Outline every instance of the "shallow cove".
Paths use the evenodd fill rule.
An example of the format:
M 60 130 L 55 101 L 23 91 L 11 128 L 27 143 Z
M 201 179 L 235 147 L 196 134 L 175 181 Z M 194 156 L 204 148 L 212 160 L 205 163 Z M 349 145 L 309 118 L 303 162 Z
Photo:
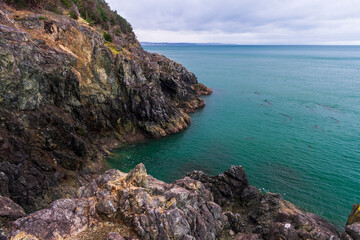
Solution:
M 115 151 L 113 156 L 108 159 L 110 166 L 127 172 L 140 162 L 144 163 L 149 173 L 159 179 L 170 182 L 181 177 L 188 171 L 201 170 L 209 174 L 217 174 L 227 169 L 231 165 L 241 165 L 245 167 L 251 184 L 265 191 L 280 192 L 285 199 L 324 218 L 342 228 L 353 204 L 359 202 L 360 190 L 360 120 L 360 47 L 339 46 L 165 46 L 143 46 L 146 50 L 163 54 L 180 63 L 195 73 L 200 81 L 214 90 L 213 95 L 204 98 L 208 106 L 192 115 L 192 124 L 186 131 L 161 139 L 127 145 Z

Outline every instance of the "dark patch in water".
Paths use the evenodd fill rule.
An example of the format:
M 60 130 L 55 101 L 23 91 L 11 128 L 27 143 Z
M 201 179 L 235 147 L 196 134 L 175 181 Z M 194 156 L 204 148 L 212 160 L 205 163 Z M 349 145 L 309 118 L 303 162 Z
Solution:
M 257 95 L 262 95 L 258 92 L 252 92 Z
M 288 120 L 290 120 L 294 119 L 290 116 L 282 113 L 280 114 L 286 117 L 290 119 Z
M 264 102 L 270 105 L 272 105 L 272 103 L 266 99 L 265 98 Z
M 308 106 L 305 106 L 313 112 L 314 112 L 316 111 L 312 108 Z
M 336 121 L 336 123 L 338 123 L 341 122 L 333 117 L 329 117 L 332 119 Z
M 315 125 L 311 128 L 316 129 L 322 130 L 321 129 L 318 125 L 317 125 Z
M 318 105 L 330 110 L 334 110 L 334 107 L 326 105 L 318 104 Z

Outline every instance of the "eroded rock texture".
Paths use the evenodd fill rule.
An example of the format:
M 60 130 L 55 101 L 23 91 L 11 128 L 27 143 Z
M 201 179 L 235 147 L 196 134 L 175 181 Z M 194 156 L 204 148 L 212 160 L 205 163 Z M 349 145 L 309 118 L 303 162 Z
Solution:
M 140 164 L 127 174 L 114 170 L 110 170 L 90 183 L 78 189 L 78 198 L 66 199 L 60 199 L 51 204 L 49 208 L 39 211 L 17 220 L 13 224 L 11 230 L 12 239 L 185 239 L 323 239 L 339 239 L 339 234 L 335 227 L 315 215 L 300 211 L 290 203 L 282 199 L 280 195 L 268 193 L 262 194 L 254 188 L 248 185 L 247 178 L 243 168 L 239 166 L 234 166 L 224 173 L 214 177 L 209 177 L 201 172 L 194 172 L 185 177 L 170 184 L 166 184 L 148 175 L 144 166 Z
M 0 240 L 6 239 L 5 235 L 7 235 L 8 229 L 11 223 L 11 221 L 15 220 L 26 215 L 22 207 L 15 203 L 10 199 L 6 197 L 4 197 L 0 195 Z
M 61 197 L 73 196 L 77 187 L 87 182 L 102 169 L 102 157 L 109 147 L 113 147 L 120 142 L 132 141 L 146 137 L 160 137 L 181 131 L 189 125 L 191 119 L 187 113 L 205 105 L 199 95 L 210 94 L 211 90 L 198 82 L 194 74 L 188 71 L 181 65 L 163 56 L 144 51 L 136 39 L 134 33 L 122 34 L 115 36 L 112 43 L 105 42 L 101 28 L 89 26 L 84 20 L 74 20 L 65 15 L 57 14 L 39 9 L 16 10 L 0 1 L 0 194 L 9 197 L 29 211 L 42 208 L 52 201 Z
M 347 221 L 344 231 L 341 236 L 341 239 L 346 240 L 360 240 L 360 204 L 354 204 L 351 212 Z

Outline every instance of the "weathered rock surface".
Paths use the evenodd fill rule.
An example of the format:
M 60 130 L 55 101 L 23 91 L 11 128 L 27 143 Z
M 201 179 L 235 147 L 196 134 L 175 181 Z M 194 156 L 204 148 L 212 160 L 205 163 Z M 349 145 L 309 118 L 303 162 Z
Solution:
M 348 218 L 344 231 L 341 236 L 341 239 L 346 240 L 360 240 L 360 204 L 354 204 L 351 212 Z
M 232 166 L 227 172 L 210 178 L 201 172 L 193 172 L 181 179 L 169 184 L 160 181 L 147 174 L 144 166 L 140 164 L 127 174 L 114 170 L 110 170 L 85 186 L 78 189 L 78 198 L 66 199 L 61 199 L 52 203 L 49 208 L 41 210 L 19 219 L 14 222 L 11 229 L 12 239 L 156 239 L 322 239 L 339 239 L 339 234 L 335 227 L 311 213 L 304 213 L 288 202 L 282 199 L 280 195 L 270 193 L 262 194 L 248 184 L 246 175 L 243 168 L 239 166 Z
M 10 222 L 18 218 L 23 217 L 26 215 L 22 207 L 15 203 L 10 199 L 6 197 L 0 195 L 0 240 L 5 239 L 5 235 L 7 235 L 8 229 Z
M 205 105 L 199 95 L 212 93 L 210 89 L 198 83 L 194 74 L 188 71 L 181 65 L 161 55 L 148 53 L 142 49 L 133 32 L 113 36 L 113 43 L 105 42 L 102 27 L 92 27 L 83 20 L 75 20 L 63 15 L 35 8 L 23 9 L 16 9 L 0 1 L 0 194 L 7 196 L 23 207 L 27 212 L 42 208 L 52 201 L 62 197 L 74 196 L 76 188 L 91 180 L 102 168 L 103 162 L 102 157 L 109 147 L 114 147 L 121 142 L 132 141 L 148 137 L 160 137 L 181 131 L 189 125 L 191 119 L 187 113 Z
M 214 201 L 221 206 L 228 219 L 232 230 L 236 233 L 242 233 L 234 239 L 338 239 L 339 235 L 337 228 L 312 213 L 307 213 L 303 212 L 287 201 L 283 200 L 280 194 L 269 193 L 261 194 L 255 187 L 249 186 L 247 178 L 244 169 L 239 166 L 232 166 L 229 170 L 217 176 L 209 177 L 202 172 L 196 171 L 188 174 L 188 176 L 203 183 L 205 187 L 213 193 Z

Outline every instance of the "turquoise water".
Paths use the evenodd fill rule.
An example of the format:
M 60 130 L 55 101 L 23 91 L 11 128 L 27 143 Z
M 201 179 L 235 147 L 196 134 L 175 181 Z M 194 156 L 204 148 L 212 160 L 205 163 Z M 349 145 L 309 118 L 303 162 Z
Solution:
M 320 46 L 145 46 L 146 50 L 163 54 L 181 63 L 196 74 L 200 81 L 214 90 L 213 95 L 204 98 L 208 106 L 192 115 L 192 124 L 186 131 L 165 138 L 128 145 L 115 151 L 113 156 L 109 158 L 110 166 L 127 172 L 140 162 L 145 164 L 149 173 L 158 178 L 170 182 L 181 177 L 187 172 L 196 169 L 211 174 L 221 173 L 232 165 L 242 165 L 246 170 L 251 184 L 262 190 L 281 193 L 285 199 L 289 200 L 300 207 L 323 217 L 342 228 L 353 204 L 360 201 L 360 47 Z

